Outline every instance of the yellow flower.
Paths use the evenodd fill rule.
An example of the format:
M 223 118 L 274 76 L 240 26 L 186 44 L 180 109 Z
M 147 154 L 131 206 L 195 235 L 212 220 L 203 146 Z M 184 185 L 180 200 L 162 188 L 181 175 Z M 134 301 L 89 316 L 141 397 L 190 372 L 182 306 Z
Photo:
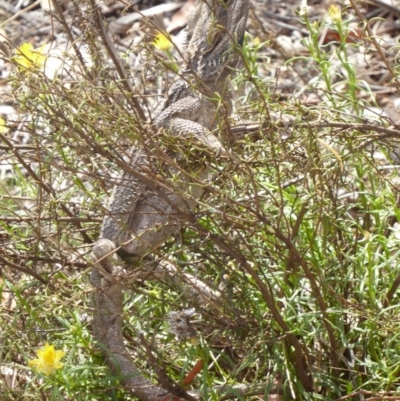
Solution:
M 152 42 L 151 42 L 154 47 L 159 50 L 163 51 L 167 51 L 171 49 L 172 45 L 172 44 L 169 38 L 169 35 L 165 33 L 159 32 L 156 36 L 154 41 Z
M 42 349 L 37 351 L 38 360 L 36 359 L 29 361 L 29 366 L 33 368 L 40 372 L 44 372 L 48 376 L 53 373 L 58 369 L 63 368 L 63 363 L 60 362 L 61 358 L 65 355 L 65 351 L 58 350 L 56 351 L 53 345 L 46 344 Z
M 332 4 L 329 9 L 328 11 L 328 15 L 331 20 L 333 23 L 337 23 L 341 22 L 342 18 L 341 13 L 341 9 L 337 6 L 333 4 Z
M 23 43 L 19 48 L 15 50 L 16 55 L 12 59 L 16 64 L 17 62 L 19 70 L 30 71 L 43 67 L 47 56 L 43 54 L 44 49 L 45 45 L 43 45 L 38 49 L 33 48 L 32 44 L 28 43 Z
M 2 118 L 0 116 L 0 132 L 1 134 L 5 133 L 9 131 L 9 129 L 6 125 L 6 121 Z
M 195 346 L 199 344 L 199 342 L 197 338 L 195 337 L 191 337 L 189 340 L 191 344 Z

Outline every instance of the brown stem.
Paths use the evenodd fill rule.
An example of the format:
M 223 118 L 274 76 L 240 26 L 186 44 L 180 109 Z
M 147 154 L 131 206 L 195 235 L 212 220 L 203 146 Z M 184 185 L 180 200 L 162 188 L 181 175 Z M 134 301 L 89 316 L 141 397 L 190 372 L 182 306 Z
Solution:
M 20 266 L 14 263 L 7 260 L 1 256 L 0 257 L 0 262 L 1 262 L 8 266 L 21 272 L 29 275 L 35 278 L 45 285 L 49 285 L 49 282 L 40 275 L 34 271 L 30 269 Z
M 142 345 L 144 346 L 149 363 L 155 371 L 157 375 L 159 381 L 163 386 L 167 390 L 172 394 L 179 398 L 182 398 L 189 401 L 197 401 L 196 399 L 188 394 L 168 377 L 163 369 L 153 354 L 151 348 L 149 344 L 144 337 L 143 333 L 140 333 L 139 337 Z
M 365 28 L 368 33 L 369 38 L 373 43 L 379 54 L 382 60 L 385 64 L 388 70 L 392 77 L 397 89 L 397 90 L 400 95 L 400 86 L 396 76 L 394 72 L 385 55 L 384 51 L 378 42 L 376 38 L 369 25 L 369 21 L 365 18 L 358 8 L 354 0 L 350 0 L 353 9 L 360 20 L 362 22 L 365 24 Z
M 76 54 L 81 65 L 84 71 L 86 76 L 89 80 L 93 79 L 92 75 L 88 69 L 84 59 L 80 51 L 76 41 L 74 38 L 69 25 L 65 18 L 65 17 L 58 2 L 58 0 L 52 0 L 52 3 L 61 23 L 62 24 L 70 42 L 71 43 L 75 53 Z
M 4 135 L 0 133 L 0 139 L 4 141 L 10 148 L 14 155 L 25 169 L 26 169 L 28 173 L 41 188 L 45 190 L 48 194 L 53 196 L 55 200 L 56 198 L 55 193 L 53 189 L 42 181 L 37 175 L 31 168 L 30 166 L 20 154 L 13 146 L 9 139 Z M 83 239 L 84 243 L 90 244 L 93 242 L 89 236 L 85 232 L 79 221 L 75 221 L 71 221 L 78 230 Z M 74 218 L 75 216 L 64 204 L 60 202 L 60 206 L 64 213 L 68 215 L 70 218 Z
M 110 39 L 105 29 L 99 9 L 96 5 L 94 0 L 90 0 L 91 7 L 95 14 L 96 23 L 98 31 L 101 37 L 106 48 L 108 54 L 112 60 L 115 67 L 117 71 L 123 85 L 126 91 L 133 95 L 135 94 L 132 86 L 128 76 L 122 63 L 121 63 L 114 45 Z M 136 98 L 132 97 L 132 101 L 134 105 L 134 110 L 136 111 L 138 118 L 144 122 L 146 118 L 140 105 Z
M 247 261 L 245 256 L 224 241 L 224 239 L 209 232 L 195 221 L 191 222 L 198 232 L 206 235 L 211 238 L 215 244 L 234 258 L 256 282 L 267 305 L 275 319 L 285 334 L 286 339 L 295 351 L 295 365 L 298 376 L 303 386 L 306 391 L 313 391 L 313 385 L 311 373 L 303 354 L 302 346 L 296 336 L 291 333 L 291 329 L 286 323 L 276 306 L 272 293 L 266 284 L 262 281 L 260 277 Z

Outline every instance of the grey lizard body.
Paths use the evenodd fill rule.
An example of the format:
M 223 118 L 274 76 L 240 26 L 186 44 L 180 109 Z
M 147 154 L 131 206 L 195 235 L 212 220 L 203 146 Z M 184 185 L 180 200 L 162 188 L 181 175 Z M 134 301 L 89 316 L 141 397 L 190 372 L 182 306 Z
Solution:
M 218 139 L 211 131 L 216 127 L 219 118 L 216 101 L 210 100 L 216 92 L 224 98 L 226 106 L 230 112 L 231 104 L 226 88 L 226 80 L 237 63 L 237 55 L 231 51 L 234 40 L 242 41 L 248 10 L 248 0 L 200 0 L 190 18 L 188 25 L 188 43 L 184 54 L 185 64 L 180 74 L 185 78 L 195 75 L 196 91 L 182 78 L 172 86 L 163 109 L 153 122 L 156 129 L 163 129 L 173 136 L 197 141 L 216 155 L 226 154 L 226 151 Z M 162 194 L 150 190 L 136 178 L 125 172 L 114 189 L 109 208 L 110 214 L 105 217 L 100 237 L 94 248 L 95 257 L 101 260 L 107 255 L 104 251 L 113 248 L 109 241 L 124 252 L 138 257 L 156 248 L 181 227 L 180 209 L 184 214 L 196 206 L 195 199 L 200 197 L 203 192 L 201 186 L 191 185 L 190 195 L 192 201 L 178 192 L 186 192 L 190 184 L 186 178 L 182 176 L 182 185 L 178 186 L 177 191 L 167 191 L 161 190 Z M 135 169 L 145 174 L 151 167 L 146 153 L 142 151 L 135 151 L 130 163 Z M 198 174 L 199 181 L 207 178 L 209 172 L 205 169 Z
M 176 156 L 178 166 L 167 167 L 170 177 L 175 176 L 174 184 L 169 188 L 164 185 L 152 188 L 127 171 L 122 174 L 114 190 L 109 205 L 109 213 L 104 219 L 100 236 L 93 249 L 97 269 L 93 269 L 91 280 L 96 287 L 93 331 L 97 339 L 107 350 L 105 354 L 111 368 L 122 376 L 132 376 L 125 380 L 125 384 L 131 387 L 133 394 L 143 400 L 154 400 L 166 394 L 163 389 L 150 383 L 127 356 L 123 343 L 122 328 L 122 285 L 116 274 L 118 269 L 112 256 L 117 250 L 139 259 L 162 244 L 185 223 L 185 216 L 195 208 L 204 191 L 204 183 L 209 175 L 209 167 L 194 162 L 194 166 L 179 166 L 179 155 Z M 238 62 L 238 53 L 233 51 L 234 44 L 243 40 L 250 0 L 199 0 L 189 20 L 187 30 L 187 45 L 184 52 L 184 65 L 180 73 L 180 79 L 172 86 L 162 109 L 153 121 L 154 131 L 164 130 L 166 135 L 187 143 L 192 142 L 216 156 L 229 154 L 212 132 L 219 122 L 218 103 L 212 99 L 216 92 L 224 100 L 225 110 L 231 111 L 231 100 L 225 83 Z M 132 153 L 129 163 L 136 171 L 146 176 L 156 176 L 155 164 L 146 149 L 136 149 Z M 108 283 L 106 288 L 102 283 L 104 277 Z M 187 175 L 180 170 L 188 168 Z

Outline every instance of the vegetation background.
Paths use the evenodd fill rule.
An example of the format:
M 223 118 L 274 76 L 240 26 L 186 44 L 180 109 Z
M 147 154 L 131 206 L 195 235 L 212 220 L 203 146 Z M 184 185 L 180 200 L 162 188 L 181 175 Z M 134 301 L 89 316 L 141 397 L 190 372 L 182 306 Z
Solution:
M 243 65 L 232 82 L 235 105 L 233 117 L 220 122 L 219 137 L 238 156 L 238 164 L 216 159 L 208 161 L 213 171 L 211 183 L 196 212 L 196 218 L 153 255 L 154 261 L 169 261 L 175 273 L 156 278 L 132 267 L 126 280 L 125 325 L 126 346 L 138 365 L 156 383 L 160 378 L 139 338 L 142 332 L 158 364 L 175 383 L 183 383 L 207 400 L 400 400 L 399 223 L 399 78 L 400 1 L 377 1 L 309 2 L 252 0 L 246 39 L 240 51 Z M 128 400 L 133 398 L 108 371 L 91 335 L 91 287 L 87 277 L 92 267 L 91 246 L 98 237 L 101 222 L 107 211 L 106 203 L 128 147 L 146 142 L 146 124 L 174 78 L 180 53 L 158 36 L 166 29 L 176 47 L 182 46 L 182 31 L 194 2 L 144 1 L 95 3 L 91 1 L 1 1 L 0 6 L 1 53 L 0 132 L 0 257 L 1 277 L 0 400 Z M 27 363 L 46 342 L 65 352 L 64 367 L 47 376 L 30 368 Z M 182 342 L 170 331 L 171 312 L 190 311 L 196 339 Z M 188 275 L 202 280 L 221 296 L 202 305 L 182 283 Z M 117 59 L 99 29 L 95 10 L 99 10 L 117 52 Z M 194 366 L 200 367 L 197 375 L 189 375 Z

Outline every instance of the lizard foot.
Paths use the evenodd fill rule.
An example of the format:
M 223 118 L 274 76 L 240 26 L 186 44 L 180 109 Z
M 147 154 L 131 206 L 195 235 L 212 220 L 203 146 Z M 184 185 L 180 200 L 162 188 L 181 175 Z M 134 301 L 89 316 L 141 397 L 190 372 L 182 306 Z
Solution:
M 119 280 L 123 279 L 126 275 L 126 271 L 120 266 L 121 262 L 116 252 L 117 248 L 114 242 L 107 239 L 102 238 L 97 241 L 94 246 L 92 253 L 96 263 L 95 265 L 96 269 L 100 274 L 102 278 L 101 286 L 103 287 L 108 284 L 109 285 Z M 92 275 L 91 278 L 92 284 L 98 285 L 98 279 L 95 279 L 96 275 Z

